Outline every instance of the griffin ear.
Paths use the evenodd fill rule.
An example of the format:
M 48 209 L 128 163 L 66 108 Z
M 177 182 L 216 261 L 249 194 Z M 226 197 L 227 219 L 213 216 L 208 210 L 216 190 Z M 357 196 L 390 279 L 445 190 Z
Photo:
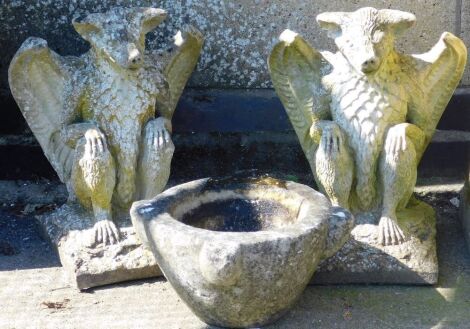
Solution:
M 414 25 L 416 18 L 414 14 L 397 10 L 385 9 L 379 11 L 380 21 L 384 24 L 390 26 L 394 32 L 398 35 L 402 33 L 407 29 Z
M 346 13 L 340 12 L 326 12 L 318 15 L 317 14 L 316 20 L 320 27 L 325 30 L 328 31 L 328 35 L 333 38 L 339 33 L 341 32 L 341 24 Z
M 93 35 L 100 31 L 100 27 L 95 24 L 89 17 L 77 17 L 72 20 L 72 24 L 77 32 L 82 36 L 85 40 L 90 41 Z
M 167 12 L 166 11 L 162 9 L 152 8 L 142 8 L 141 24 L 142 28 L 142 34 L 146 34 L 154 29 L 165 20 L 167 16 Z

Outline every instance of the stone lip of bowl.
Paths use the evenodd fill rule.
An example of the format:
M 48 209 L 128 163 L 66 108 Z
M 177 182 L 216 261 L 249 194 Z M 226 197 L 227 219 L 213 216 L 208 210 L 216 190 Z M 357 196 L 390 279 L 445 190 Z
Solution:
M 170 188 L 152 200 L 134 202 L 131 211 L 131 217 L 135 228 L 142 242 L 151 248 L 162 271 L 178 294 L 199 318 L 208 324 L 225 327 L 242 328 L 266 325 L 283 315 L 302 293 L 321 260 L 334 254 L 348 240 L 350 232 L 354 225 L 354 218 L 347 210 L 332 206 L 325 196 L 307 186 L 293 182 L 270 179 L 223 180 L 201 179 Z M 255 227 L 242 228 L 239 232 L 235 226 L 220 224 L 236 222 L 239 206 L 247 203 L 254 218 Z M 225 216 L 209 215 L 214 208 L 222 211 L 232 205 L 236 209 L 225 211 Z M 204 211 L 209 218 L 204 221 Z M 193 224 L 190 218 L 198 218 Z

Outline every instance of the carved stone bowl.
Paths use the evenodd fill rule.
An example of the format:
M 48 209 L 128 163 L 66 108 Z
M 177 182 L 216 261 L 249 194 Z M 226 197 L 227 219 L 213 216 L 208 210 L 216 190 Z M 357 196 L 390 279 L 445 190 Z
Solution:
M 152 200 L 135 202 L 131 210 L 132 221 L 142 242 L 150 246 L 162 271 L 179 295 L 200 319 L 209 324 L 225 327 L 239 328 L 265 325 L 277 319 L 294 304 L 310 280 L 320 260 L 333 254 L 347 241 L 354 222 L 352 215 L 344 209 L 333 207 L 323 195 L 308 187 L 297 183 L 266 178 L 250 179 L 203 179 L 172 187 Z

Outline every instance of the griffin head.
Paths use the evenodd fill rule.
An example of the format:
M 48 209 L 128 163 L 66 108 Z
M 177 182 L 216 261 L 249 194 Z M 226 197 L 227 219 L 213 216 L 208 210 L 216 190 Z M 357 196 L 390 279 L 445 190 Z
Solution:
M 142 66 L 145 47 L 145 35 L 159 25 L 166 17 L 166 13 L 163 9 L 149 8 L 124 8 L 116 7 L 104 13 L 94 13 L 82 18 L 77 18 L 73 20 L 73 26 L 80 35 L 91 44 L 95 51 L 101 52 L 110 62 L 115 63 L 126 69 L 136 69 Z
M 352 66 L 359 72 L 366 74 L 370 74 L 376 72 L 380 67 L 384 60 L 394 48 L 394 38 L 405 30 L 413 25 L 416 19 L 413 14 L 400 11 L 387 9 L 379 10 L 374 8 L 366 7 L 353 12 L 329 12 L 323 13 L 317 16 L 317 21 L 322 29 L 327 30 L 330 37 L 333 38 L 339 50 Z

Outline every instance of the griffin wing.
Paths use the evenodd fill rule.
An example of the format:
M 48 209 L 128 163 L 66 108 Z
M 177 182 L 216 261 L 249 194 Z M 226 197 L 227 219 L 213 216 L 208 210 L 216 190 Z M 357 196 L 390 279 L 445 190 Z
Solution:
M 313 147 L 313 141 L 309 136 L 310 128 L 314 122 L 325 118 L 329 112 L 329 108 L 330 94 L 324 87 L 322 83 L 322 77 L 328 74 L 331 70 L 331 66 L 326 60 L 321 53 L 317 51 L 295 32 L 286 29 L 280 36 L 280 41 L 274 47 L 268 60 L 268 66 L 275 90 L 284 106 L 305 153 Z
M 179 31 L 175 36 L 175 45 L 178 47 L 175 54 L 173 55 L 163 72 L 165 79 L 168 85 L 168 94 L 169 94 L 163 104 L 159 104 L 159 111 L 162 116 L 170 120 L 172 117 L 185 86 L 197 63 L 200 55 L 204 40 L 202 35 L 196 28 L 190 27 L 184 32 Z
M 71 81 L 70 64 L 70 59 L 64 58 L 49 49 L 45 40 L 38 38 L 29 38 L 23 44 L 14 57 L 9 67 L 9 82 L 11 91 L 23 115 L 46 155 L 62 182 L 67 180 L 70 174 L 73 158 L 73 150 L 65 144 L 59 132 L 63 124 L 63 113 L 67 100 L 66 90 L 69 86 Z
M 421 128 L 425 134 L 427 144 L 429 142 L 443 113 L 462 77 L 467 59 L 467 50 L 463 42 L 459 38 L 448 32 L 444 32 L 437 44 L 428 52 L 420 55 L 412 55 L 421 85 L 422 95 L 427 96 L 427 100 L 420 110 L 425 113 L 411 113 L 411 121 Z

